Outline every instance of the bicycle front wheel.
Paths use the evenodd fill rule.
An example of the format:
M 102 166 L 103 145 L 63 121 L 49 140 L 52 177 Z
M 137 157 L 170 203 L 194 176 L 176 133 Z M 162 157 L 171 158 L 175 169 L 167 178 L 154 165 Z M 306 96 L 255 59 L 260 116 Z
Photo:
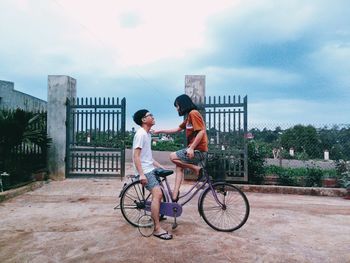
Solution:
M 214 195 L 210 187 L 206 189 L 201 198 L 199 205 L 199 211 L 202 216 L 204 220 L 209 226 L 218 231 L 230 232 L 238 229 L 243 226 L 246 222 L 249 216 L 250 208 L 248 200 L 244 193 L 239 189 L 231 184 L 227 183 L 213 183 L 213 188 L 219 202 L 219 204 L 215 198 Z
M 120 208 L 123 216 L 127 221 L 127 222 L 136 227 L 139 227 L 139 221 L 140 217 L 146 214 L 150 214 L 150 212 L 146 212 L 145 207 L 147 201 L 151 201 L 151 194 L 139 181 L 135 181 L 127 186 L 122 193 L 120 200 Z

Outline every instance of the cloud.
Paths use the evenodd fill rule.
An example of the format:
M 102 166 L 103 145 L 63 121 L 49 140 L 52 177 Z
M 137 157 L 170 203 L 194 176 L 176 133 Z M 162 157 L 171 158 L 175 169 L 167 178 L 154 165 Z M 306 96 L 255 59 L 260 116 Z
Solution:
M 57 11 L 62 12 L 72 23 L 78 24 L 97 40 L 103 43 L 105 49 L 107 49 L 114 61 L 117 67 L 126 67 L 136 65 L 144 65 L 168 58 L 183 58 L 188 51 L 190 50 L 204 47 L 204 42 L 203 33 L 205 29 L 205 21 L 208 16 L 221 10 L 233 4 L 232 2 L 224 0 L 214 2 L 206 0 L 201 2 L 201 8 L 199 12 L 197 2 L 179 1 L 174 2 L 154 1 L 140 2 L 112 1 L 92 2 L 80 1 L 57 0 L 53 1 L 60 7 Z M 86 45 L 86 42 L 82 43 L 77 39 L 81 45 Z M 81 8 L 83 2 L 84 8 Z
M 309 58 L 311 62 L 315 67 L 315 71 L 316 70 L 321 74 L 328 77 L 333 83 L 333 88 L 338 88 L 341 93 L 345 92 L 350 96 L 350 78 L 349 74 L 350 68 L 350 40 L 347 42 L 335 42 L 327 43 L 311 54 Z M 336 92 L 338 90 L 333 90 Z
M 213 79 L 211 81 L 218 81 L 221 79 L 228 79 L 228 81 L 235 82 L 236 79 L 240 79 L 247 82 L 251 83 L 253 82 L 265 85 L 271 85 L 276 86 L 283 87 L 283 85 L 297 83 L 300 77 L 295 73 L 284 71 L 277 68 L 250 67 L 225 68 L 220 67 L 209 67 L 202 70 Z
M 292 99 L 276 99 L 267 101 L 249 102 L 248 98 L 248 113 L 250 126 L 265 124 L 287 125 L 290 124 L 316 124 L 320 125 L 331 124 L 343 124 L 348 122 L 346 118 L 344 118 L 345 114 L 350 111 L 350 106 L 349 104 L 342 107 L 342 111 L 335 115 L 333 110 L 335 106 L 333 102 L 321 102 L 298 99 L 300 100 Z
M 27 0 L 2 0 L 0 6 L 2 11 L 0 33 L 3 37 L 0 46 L 0 78 L 15 82 L 15 89 L 46 99 L 47 75 L 62 74 L 69 75 L 77 79 L 79 96 L 110 96 L 127 97 L 129 114 L 140 106 L 148 107 L 159 117 L 158 124 L 170 125 L 178 122 L 172 104 L 174 98 L 184 91 L 184 75 L 206 74 L 207 95 L 247 95 L 252 119 L 272 119 L 278 121 L 303 119 L 346 122 L 347 103 L 350 98 L 349 61 L 350 25 L 347 14 L 349 5 L 348 1 L 342 0 L 295 1 L 251 0 L 240 1 L 222 0 L 187 1 L 183 0 L 172 2 L 158 0 L 140 1 L 105 0 L 99 1 L 39 0 L 34 2 Z M 270 106 L 280 111 L 269 111 Z M 322 105 L 328 109 L 323 111 Z

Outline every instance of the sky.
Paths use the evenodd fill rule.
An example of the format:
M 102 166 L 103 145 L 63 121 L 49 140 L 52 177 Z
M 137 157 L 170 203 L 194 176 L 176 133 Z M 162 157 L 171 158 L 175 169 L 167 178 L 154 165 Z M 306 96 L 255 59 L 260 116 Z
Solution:
M 217 0 L 183 1 L 151 0 L 145 1 L 121 0 L 0 0 L 0 79 L 13 82 L 17 90 L 47 101 L 47 75 L 66 75 L 77 79 L 77 97 L 125 97 L 127 102 L 127 127 L 133 127 L 132 115 L 137 109 L 146 108 L 156 116 L 156 128 L 175 128 L 181 121 L 173 104 L 175 98 L 184 92 L 185 75 L 206 75 L 206 96 L 248 96 L 248 125 L 273 127 L 288 124 L 307 124 L 320 125 L 349 124 L 350 98 L 350 2 L 346 0 Z

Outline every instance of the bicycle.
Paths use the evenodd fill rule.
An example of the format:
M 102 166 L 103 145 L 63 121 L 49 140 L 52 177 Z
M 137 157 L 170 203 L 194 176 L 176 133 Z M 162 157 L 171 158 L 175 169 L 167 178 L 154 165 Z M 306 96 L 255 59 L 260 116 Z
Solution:
M 177 228 L 177 217 L 180 217 L 182 213 L 182 207 L 189 202 L 196 196 L 199 191 L 202 191 L 198 200 L 198 211 L 200 215 L 209 226 L 217 231 L 230 232 L 234 231 L 242 227 L 246 222 L 249 216 L 250 208 L 249 202 L 245 194 L 238 187 L 226 182 L 215 182 L 213 183 L 206 169 L 204 161 L 201 164 L 203 171 L 201 176 L 197 180 L 195 184 L 185 193 L 179 196 L 179 200 L 175 202 L 171 199 L 172 193 L 167 177 L 173 173 L 173 170 L 156 169 L 156 174 L 159 178 L 160 184 L 163 194 L 160 210 L 160 217 L 165 216 L 174 217 L 173 229 Z M 142 235 L 140 228 L 149 228 L 153 226 L 149 214 L 151 210 L 151 193 L 141 184 L 140 180 L 137 179 L 128 184 L 125 184 L 119 195 L 120 199 L 120 208 L 123 216 L 127 222 L 134 226 L 139 228 Z

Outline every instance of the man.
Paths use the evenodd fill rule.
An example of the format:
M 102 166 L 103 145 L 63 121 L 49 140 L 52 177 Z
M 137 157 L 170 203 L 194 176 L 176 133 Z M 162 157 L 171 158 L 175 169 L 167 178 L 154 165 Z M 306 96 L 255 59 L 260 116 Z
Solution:
M 133 119 L 140 128 L 136 133 L 133 140 L 133 162 L 136 174 L 138 175 L 142 185 L 146 187 L 146 189 L 150 191 L 152 195 L 151 214 L 155 224 L 154 231 L 153 235 L 161 239 L 168 240 L 172 239 L 172 235 L 165 230 L 161 228 L 159 218 L 160 205 L 162 197 L 162 191 L 160 187 L 159 183 L 154 172 L 155 167 L 163 168 L 158 162 L 154 160 L 152 156 L 151 145 L 151 135 L 150 131 L 155 122 L 153 115 L 146 109 L 141 109 L 134 114 Z

